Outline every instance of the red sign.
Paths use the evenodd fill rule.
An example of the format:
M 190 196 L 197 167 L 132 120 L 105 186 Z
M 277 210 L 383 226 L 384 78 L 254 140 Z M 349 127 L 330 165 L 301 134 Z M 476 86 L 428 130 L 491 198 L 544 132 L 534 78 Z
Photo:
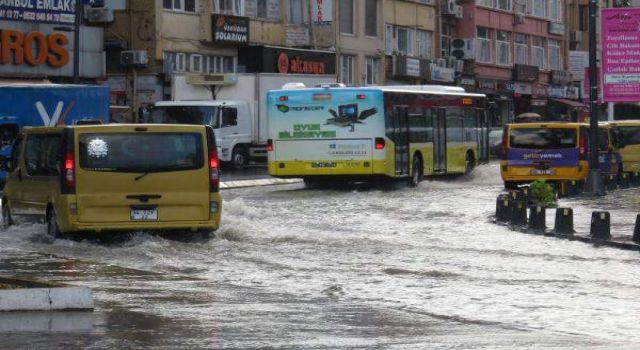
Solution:
M 277 60 L 278 72 L 282 74 L 325 74 L 325 63 L 323 62 L 311 60 L 306 60 L 299 56 L 293 56 L 291 59 L 286 52 L 281 52 L 278 56 Z
M 32 66 L 47 64 L 52 67 L 59 68 L 67 64 L 69 60 L 69 52 L 64 47 L 69 41 L 67 37 L 60 33 L 55 33 L 46 35 L 38 31 L 34 31 L 26 33 L 14 30 L 2 29 L 0 32 L 0 64 L 6 64 L 23 65 L 25 62 Z

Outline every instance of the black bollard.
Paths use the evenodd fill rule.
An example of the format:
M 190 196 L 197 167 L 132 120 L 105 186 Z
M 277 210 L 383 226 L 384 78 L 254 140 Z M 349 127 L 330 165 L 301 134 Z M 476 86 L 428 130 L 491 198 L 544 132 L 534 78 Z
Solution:
M 640 244 L 640 214 L 638 214 L 636 219 L 634 231 L 632 241 L 633 239 L 633 242 Z
M 554 230 L 555 234 L 567 235 L 571 235 L 574 233 L 573 222 L 573 212 L 572 208 L 557 208 L 556 211 Z
M 573 180 L 567 182 L 568 190 L 567 195 L 570 197 L 576 196 L 580 195 L 582 189 L 582 185 L 580 181 Z
M 527 212 L 525 202 L 521 200 L 510 200 L 511 212 L 511 216 L 510 221 L 513 226 L 527 226 Z
M 558 198 L 563 198 L 568 196 L 567 183 L 567 181 L 559 181 L 557 185 L 557 194 Z
M 619 186 L 621 189 L 625 189 L 630 187 L 630 174 L 625 172 L 619 177 Z
M 596 211 L 592 213 L 590 233 L 592 238 L 596 239 L 607 240 L 611 238 L 610 229 L 610 213 L 605 211 Z
M 511 204 L 510 197 L 507 195 L 500 195 L 498 198 L 498 203 L 495 203 L 501 207 L 498 211 L 497 220 L 501 222 L 505 222 L 509 221 L 511 214 Z
M 546 209 L 541 206 L 531 206 L 529 209 L 529 220 L 528 225 L 529 229 L 537 233 L 544 233 L 546 226 Z
M 618 186 L 617 177 L 616 175 L 608 175 L 606 181 L 606 188 L 608 191 L 612 191 L 617 189 Z
M 640 173 L 636 172 L 633 172 L 631 176 L 631 182 L 632 186 L 636 187 L 640 186 Z
M 511 200 L 524 200 L 524 195 L 522 190 L 518 189 L 519 190 L 509 190 L 509 196 Z
M 530 187 L 526 186 L 528 187 L 522 187 L 521 189 L 523 197 L 524 202 L 528 205 L 531 201 L 531 191 Z

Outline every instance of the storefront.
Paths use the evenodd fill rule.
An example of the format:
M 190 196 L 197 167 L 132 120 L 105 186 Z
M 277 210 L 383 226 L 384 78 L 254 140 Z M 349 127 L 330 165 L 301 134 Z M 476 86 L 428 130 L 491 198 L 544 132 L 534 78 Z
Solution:
M 292 49 L 270 46 L 246 46 L 238 49 L 238 72 L 257 73 L 301 74 L 332 75 L 336 74 L 335 52 L 315 50 Z

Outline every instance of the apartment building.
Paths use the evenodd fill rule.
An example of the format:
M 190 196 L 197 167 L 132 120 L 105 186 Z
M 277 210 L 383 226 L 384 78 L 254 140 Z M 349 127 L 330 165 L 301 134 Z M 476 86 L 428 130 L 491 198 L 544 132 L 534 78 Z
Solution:
M 578 99 L 577 87 L 571 85 L 571 76 L 566 69 L 567 63 L 565 52 L 567 48 L 564 0 L 479 0 L 474 2 L 465 2 L 461 4 L 463 12 L 462 17 L 457 26 L 448 52 L 442 52 L 465 60 L 464 73 L 460 82 L 468 89 L 488 94 L 495 103 L 499 117 L 498 123 L 504 123 L 517 114 L 529 111 L 537 111 L 547 115 L 550 103 L 559 103 L 572 104 L 569 99 Z M 454 0 L 444 0 L 446 4 Z

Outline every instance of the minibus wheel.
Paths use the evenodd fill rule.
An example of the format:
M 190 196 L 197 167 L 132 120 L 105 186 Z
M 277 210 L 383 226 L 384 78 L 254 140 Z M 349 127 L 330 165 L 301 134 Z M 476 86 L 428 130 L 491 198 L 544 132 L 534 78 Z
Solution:
M 3 198 L 2 205 L 2 224 L 3 228 L 7 228 L 13 225 L 13 221 L 9 205 L 5 198 L 4 200 Z
M 57 216 L 54 209 L 49 209 L 47 213 L 47 234 L 53 238 L 59 238 L 60 234 L 59 227 L 57 223 Z

